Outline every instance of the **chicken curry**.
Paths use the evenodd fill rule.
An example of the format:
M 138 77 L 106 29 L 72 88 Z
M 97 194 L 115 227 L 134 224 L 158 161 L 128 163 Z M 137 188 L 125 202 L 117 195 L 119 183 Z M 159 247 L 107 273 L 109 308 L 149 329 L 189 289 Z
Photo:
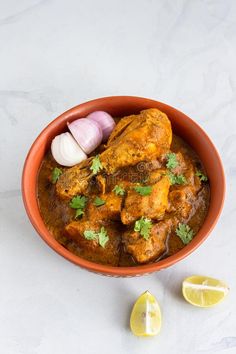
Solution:
M 98 263 L 115 266 L 132 266 L 154 262 L 176 253 L 191 241 L 201 227 L 208 211 L 210 192 L 208 180 L 201 162 L 195 152 L 179 137 L 173 134 L 170 122 L 166 114 L 154 108 L 141 111 L 139 115 L 132 115 L 119 119 L 106 144 L 101 144 L 97 150 L 86 160 L 70 168 L 65 168 L 58 165 L 49 151 L 45 156 L 40 169 L 38 179 L 38 201 L 42 217 L 48 229 L 63 246 L 73 253 L 88 260 Z

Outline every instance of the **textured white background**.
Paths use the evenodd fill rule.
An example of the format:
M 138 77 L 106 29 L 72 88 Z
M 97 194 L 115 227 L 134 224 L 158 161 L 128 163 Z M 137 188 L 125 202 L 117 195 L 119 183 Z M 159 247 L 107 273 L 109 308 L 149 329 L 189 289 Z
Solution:
M 0 0 L 0 152 L 0 199 L 0 354 L 91 354 L 95 353 L 112 354 L 154 354 L 215 353 L 220 352 L 230 354 L 236 353 L 235 275 L 236 267 L 235 249 L 236 245 L 235 223 L 236 167 L 236 1 L 232 0 L 152 0 L 59 0 Z M 162 272 L 140 278 L 124 279 L 107 278 L 88 273 L 71 264 L 56 254 L 39 238 L 26 217 L 20 194 L 20 181 L 23 163 L 29 147 L 42 128 L 63 111 L 86 100 L 103 96 L 120 94 L 135 95 L 157 99 L 176 107 L 195 119 L 212 138 L 222 156 L 227 176 L 227 196 L 224 210 L 219 222 L 209 238 L 194 254 L 175 266 Z M 230 284 L 231 292 L 226 301 L 213 309 L 197 309 L 184 302 L 180 294 L 180 287 L 183 277 L 192 274 L 204 274 L 221 278 Z M 158 299 L 163 313 L 163 327 L 159 336 L 151 339 L 141 339 L 133 336 L 128 327 L 130 309 L 137 296 L 148 288 Z

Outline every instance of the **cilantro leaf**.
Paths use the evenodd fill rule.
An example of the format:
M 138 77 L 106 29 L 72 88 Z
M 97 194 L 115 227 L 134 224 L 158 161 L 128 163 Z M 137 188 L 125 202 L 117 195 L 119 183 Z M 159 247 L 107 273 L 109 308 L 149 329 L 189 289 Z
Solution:
M 97 240 L 97 233 L 95 231 L 91 230 L 88 230 L 84 231 L 84 237 L 88 240 Z
M 84 213 L 85 212 L 81 209 L 77 209 L 75 214 L 75 218 L 77 218 L 83 215 Z
M 85 196 L 81 196 L 80 195 L 73 197 L 70 203 L 70 207 L 74 209 L 84 209 L 86 205 L 87 199 Z
M 179 163 L 178 162 L 176 156 L 176 154 L 174 153 L 168 153 L 166 156 L 167 160 L 166 167 L 169 169 L 173 169 L 177 167 Z
M 96 197 L 93 203 L 93 204 L 98 207 L 103 205 L 107 202 L 97 196 Z
M 193 238 L 194 234 L 194 232 L 187 224 L 179 223 L 179 224 L 176 230 L 175 231 L 176 233 L 180 238 L 184 244 L 188 244 Z
M 186 184 L 187 183 L 186 179 L 184 175 L 175 175 L 175 184 L 181 185 L 182 184 Z
M 90 171 L 91 169 L 94 175 L 95 175 L 101 170 L 102 170 L 103 167 L 101 162 L 100 159 L 99 155 L 97 155 L 92 159 L 92 163 L 90 169 Z
M 123 196 L 125 193 L 125 191 L 121 186 L 117 185 L 113 188 L 113 190 L 117 196 L 118 195 Z
M 173 173 L 169 172 L 167 172 L 167 176 L 169 177 L 170 183 L 172 185 L 176 184 L 175 183 L 175 175 Z
M 99 245 L 104 248 L 109 239 L 109 237 L 105 228 L 103 227 L 102 226 L 99 232 L 97 232 L 93 230 L 88 230 L 84 231 L 84 237 L 88 240 L 94 240 L 98 241 Z
M 134 231 L 139 232 L 142 237 L 147 241 L 150 235 L 150 231 L 152 227 L 152 223 L 150 219 L 143 217 L 142 218 L 138 220 L 135 222 Z
M 59 178 L 62 173 L 63 173 L 62 170 L 57 167 L 55 167 L 52 172 L 51 177 L 52 183 L 55 184 Z
M 98 234 L 98 239 L 100 246 L 104 248 L 109 239 L 109 235 L 108 237 L 107 232 L 104 227 L 101 227 L 100 232 Z
M 83 215 L 84 213 L 84 209 L 86 205 L 87 201 L 87 198 L 85 196 L 81 196 L 79 195 L 74 197 L 73 197 L 70 203 L 70 207 L 73 209 L 76 209 L 75 218 L 79 218 L 78 217 Z
M 152 190 L 152 187 L 150 186 L 138 186 L 134 187 L 134 190 L 138 193 L 143 196 L 147 196 L 151 194 Z
M 196 170 L 198 171 L 194 174 L 197 176 L 198 176 L 201 182 L 205 182 L 209 179 L 208 178 L 207 176 L 203 174 L 204 173 L 199 170 Z
M 170 180 L 171 185 L 177 184 L 179 185 L 188 183 L 187 182 L 185 176 L 180 174 L 181 175 L 176 175 L 171 172 L 168 172 L 167 174 Z

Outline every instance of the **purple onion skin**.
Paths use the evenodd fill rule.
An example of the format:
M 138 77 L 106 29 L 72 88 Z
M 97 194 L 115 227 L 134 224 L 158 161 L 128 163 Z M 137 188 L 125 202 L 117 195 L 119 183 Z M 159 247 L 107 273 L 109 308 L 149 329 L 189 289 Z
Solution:
M 88 154 L 95 150 L 101 143 L 102 141 L 103 135 L 102 130 L 100 126 L 97 122 L 92 120 L 88 120 L 87 118 L 81 118 L 76 120 L 69 124 L 68 123 L 68 128 L 76 141 L 85 153 Z
M 111 133 L 115 126 L 115 122 L 111 115 L 106 112 L 102 111 L 97 111 L 90 113 L 87 117 L 87 119 L 95 121 L 99 124 L 102 130 L 103 136 L 103 142 L 107 141 Z

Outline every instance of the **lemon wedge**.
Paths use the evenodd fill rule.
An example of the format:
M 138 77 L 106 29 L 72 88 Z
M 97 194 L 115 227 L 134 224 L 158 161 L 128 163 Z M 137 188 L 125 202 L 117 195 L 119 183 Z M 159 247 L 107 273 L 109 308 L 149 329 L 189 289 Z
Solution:
M 213 306 L 217 304 L 225 298 L 229 291 L 229 287 L 223 282 L 219 280 L 210 277 L 194 275 L 185 279 L 182 284 L 182 292 L 184 297 L 186 301 L 195 306 L 202 307 L 209 307 Z
M 131 331 L 132 331 L 134 335 L 139 336 L 154 336 L 158 334 L 160 330 L 161 326 L 161 313 L 159 305 L 155 297 L 149 292 L 147 291 L 141 295 L 137 300 L 134 305 L 131 313 L 130 322 Z

